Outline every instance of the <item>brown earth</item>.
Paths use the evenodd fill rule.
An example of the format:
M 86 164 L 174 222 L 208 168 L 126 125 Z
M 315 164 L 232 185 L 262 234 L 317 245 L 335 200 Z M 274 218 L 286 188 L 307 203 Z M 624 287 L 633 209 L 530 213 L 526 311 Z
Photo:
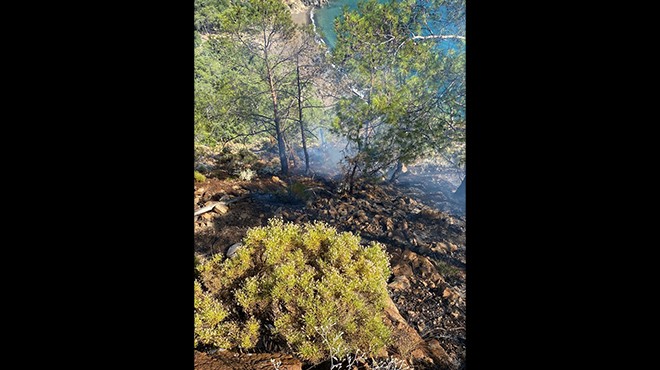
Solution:
M 241 198 L 238 201 L 195 217 L 194 247 L 196 256 L 203 259 L 220 252 L 225 254 L 231 245 L 241 241 L 249 227 L 265 226 L 271 217 L 277 216 L 292 222 L 324 221 L 339 230 L 359 233 L 365 243 L 374 239 L 387 247 L 393 272 L 388 283 L 391 301 L 386 314 L 393 330 L 394 342 L 387 354 L 406 361 L 416 369 L 462 369 L 465 365 L 465 276 L 465 219 L 463 207 L 451 200 L 451 193 L 461 181 L 419 168 L 412 168 L 398 181 L 399 185 L 361 185 L 351 195 L 341 192 L 339 182 L 317 177 L 291 176 L 285 179 L 260 171 L 258 176 L 246 182 L 233 178 L 231 169 L 215 167 L 206 181 L 195 184 L 195 210 L 199 209 L 210 202 Z M 195 369 L 244 369 L 238 363 L 242 355 L 226 352 L 207 353 L 197 352 L 195 359 Z M 277 355 L 264 348 L 257 348 L 250 360 L 254 369 L 260 369 L 254 362 L 262 363 L 274 368 L 269 359 Z

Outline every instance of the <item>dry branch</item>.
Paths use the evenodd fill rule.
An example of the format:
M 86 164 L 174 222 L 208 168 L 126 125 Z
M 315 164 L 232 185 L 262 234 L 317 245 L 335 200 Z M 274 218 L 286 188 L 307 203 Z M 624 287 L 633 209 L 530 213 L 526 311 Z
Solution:
M 195 209 L 194 215 L 195 217 L 212 210 L 217 206 L 222 206 L 220 205 L 228 206 L 229 204 L 237 202 L 249 196 L 250 195 L 246 195 L 244 196 L 243 196 L 224 201 L 219 201 L 211 202 L 207 205 L 196 210 Z

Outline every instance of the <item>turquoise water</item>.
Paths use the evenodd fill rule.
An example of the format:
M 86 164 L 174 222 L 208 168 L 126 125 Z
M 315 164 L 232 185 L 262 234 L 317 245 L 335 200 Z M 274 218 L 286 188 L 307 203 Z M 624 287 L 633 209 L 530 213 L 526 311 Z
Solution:
M 314 20 L 318 33 L 323 36 L 323 38 L 326 43 L 331 49 L 335 46 L 337 39 L 334 29 L 334 19 L 341 15 L 343 6 L 347 6 L 352 9 L 356 9 L 357 7 L 358 0 L 330 0 L 328 4 L 323 7 L 318 9 L 314 9 Z
M 341 15 L 343 7 L 347 6 L 351 9 L 356 9 L 357 7 L 358 0 L 330 0 L 328 4 L 321 8 L 315 8 L 313 18 L 317 33 L 321 35 L 331 50 L 335 46 L 337 39 L 334 29 L 334 20 Z M 440 42 L 437 43 L 439 49 L 460 48 L 465 45 L 452 40 Z M 445 30 L 450 33 L 454 32 L 456 28 L 445 24 Z M 433 25 L 430 26 L 435 31 L 437 28 Z M 385 0 L 381 0 L 381 2 L 385 2 Z

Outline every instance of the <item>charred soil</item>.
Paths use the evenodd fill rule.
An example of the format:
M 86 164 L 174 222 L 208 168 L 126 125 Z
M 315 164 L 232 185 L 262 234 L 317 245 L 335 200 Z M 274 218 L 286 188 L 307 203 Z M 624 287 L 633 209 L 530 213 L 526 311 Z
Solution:
M 465 367 L 466 344 L 466 305 L 465 301 L 466 281 L 465 235 L 466 229 L 464 206 L 453 200 L 451 193 L 459 185 L 458 175 L 421 168 L 412 168 L 393 184 L 363 184 L 349 194 L 340 191 L 341 187 L 337 181 L 297 175 L 283 178 L 270 174 L 260 174 L 248 181 L 219 175 L 228 172 L 217 171 L 202 182 L 195 183 L 195 211 L 219 201 L 235 200 L 229 204 L 195 216 L 194 254 L 200 258 L 207 258 L 218 253 L 226 254 L 230 246 L 241 241 L 250 227 L 265 226 L 270 218 L 277 217 L 294 222 L 323 221 L 341 231 L 350 231 L 360 235 L 365 243 L 374 240 L 385 245 L 391 257 L 390 263 L 393 271 L 388 287 L 393 306 L 388 311 L 396 344 L 387 349 L 390 355 L 405 360 L 416 369 L 461 369 Z M 195 369 L 228 369 L 241 368 L 239 357 L 247 354 L 210 351 L 196 351 Z M 253 364 L 251 368 L 273 368 L 270 359 L 282 358 L 282 368 L 306 369 L 310 366 L 269 347 L 256 348 L 252 360 L 263 358 L 263 365 Z

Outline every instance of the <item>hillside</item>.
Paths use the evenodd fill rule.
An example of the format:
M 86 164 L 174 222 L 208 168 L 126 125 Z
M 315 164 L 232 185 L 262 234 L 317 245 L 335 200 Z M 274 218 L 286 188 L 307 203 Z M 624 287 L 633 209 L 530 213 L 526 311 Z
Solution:
M 207 159 L 207 163 L 217 163 L 207 167 L 209 178 L 195 184 L 195 210 L 224 201 L 229 203 L 195 217 L 195 253 L 198 258 L 205 259 L 217 254 L 226 254 L 231 245 L 240 242 L 249 228 L 265 225 L 270 218 L 279 216 L 286 220 L 298 223 L 314 220 L 324 221 L 339 230 L 359 233 L 364 242 L 375 240 L 385 245 L 391 257 L 392 275 L 388 282 L 388 290 L 393 303 L 390 314 L 400 313 L 400 322 L 392 327 L 399 339 L 388 351 L 390 355 L 405 359 L 411 359 L 415 369 L 461 369 L 465 364 L 465 217 L 460 215 L 462 206 L 451 199 L 451 183 L 441 181 L 442 176 L 436 175 L 434 182 L 424 175 L 422 166 L 409 168 L 397 185 L 364 185 L 352 195 L 340 192 L 337 182 L 323 178 L 313 178 L 294 175 L 285 181 L 270 173 L 262 160 L 254 164 L 256 177 L 248 181 L 231 176 L 235 162 L 227 161 L 227 156 L 215 155 Z M 227 353 L 215 353 L 197 354 L 197 368 L 219 368 L 201 366 L 201 363 L 225 363 L 226 368 L 234 368 L 227 364 Z M 282 348 L 257 348 L 262 359 L 281 357 Z

